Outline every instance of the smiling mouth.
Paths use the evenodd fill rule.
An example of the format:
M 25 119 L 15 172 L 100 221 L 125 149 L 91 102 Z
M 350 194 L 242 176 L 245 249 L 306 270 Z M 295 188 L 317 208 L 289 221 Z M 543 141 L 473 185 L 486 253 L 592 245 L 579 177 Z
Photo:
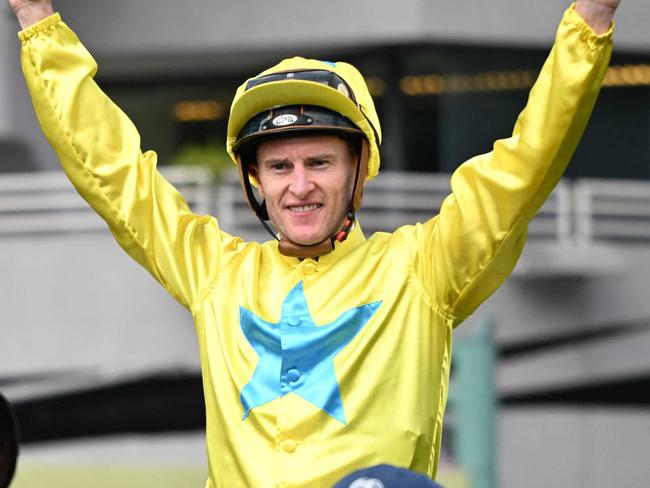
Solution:
M 295 213 L 307 213 L 322 207 L 324 205 L 320 204 L 311 204 L 307 205 L 303 205 L 289 206 L 287 208 L 290 212 Z

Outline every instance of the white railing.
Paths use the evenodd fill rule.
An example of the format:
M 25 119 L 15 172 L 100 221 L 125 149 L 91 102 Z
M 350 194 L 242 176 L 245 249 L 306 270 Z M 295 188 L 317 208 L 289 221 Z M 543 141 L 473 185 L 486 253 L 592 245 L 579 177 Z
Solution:
M 562 179 L 529 226 L 529 238 L 543 241 L 575 242 L 650 243 L 650 181 L 603 180 L 581 179 L 574 183 Z M 0 236 L 99 231 L 105 229 L 105 225 L 76 193 L 63 173 L 50 172 L 0 175 Z M 377 231 L 391 231 L 404 224 L 424 221 L 437 213 L 443 200 L 449 193 L 449 174 L 405 173 L 385 171 L 366 185 L 363 207 L 359 217 L 367 236 Z M 201 167 L 163 167 L 162 171 L 166 178 L 179 189 L 193 209 L 199 213 L 210 213 L 218 216 L 222 228 L 232 234 L 253 240 L 264 240 L 268 238 L 243 197 L 237 174 L 231 173 L 218 185 L 209 170 Z
M 650 242 L 650 181 L 608 180 L 583 179 L 574 184 L 574 217 L 576 225 L 575 233 L 578 242 L 604 241 L 617 242 Z
M 107 226 L 90 208 L 86 202 L 78 195 L 62 171 L 12 174 L 0 175 L 0 236 L 105 231 Z M 166 167 L 161 170 L 167 179 L 178 188 L 195 211 L 199 213 L 210 213 L 214 207 L 213 198 L 215 191 L 211 172 L 204 167 Z

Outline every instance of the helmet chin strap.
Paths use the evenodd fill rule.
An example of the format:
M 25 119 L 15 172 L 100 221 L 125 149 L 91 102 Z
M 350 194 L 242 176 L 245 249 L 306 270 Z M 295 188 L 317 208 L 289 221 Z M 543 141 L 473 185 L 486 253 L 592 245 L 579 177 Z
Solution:
M 315 258 L 333 251 L 336 243 L 345 241 L 353 228 L 356 218 L 356 212 L 360 207 L 363 194 L 364 183 L 367 177 L 368 147 L 368 142 L 362 138 L 361 148 L 356 167 L 353 189 L 348 210 L 345 219 L 340 228 L 336 233 L 316 243 L 307 245 L 294 242 L 283 236 L 277 237 L 267 223 L 269 217 L 265 201 L 260 204 L 255 197 L 249 179 L 248 167 L 239 160 L 240 178 L 244 192 L 252 209 L 264 227 L 274 239 L 278 240 L 278 248 L 281 254 L 291 257 L 304 258 Z

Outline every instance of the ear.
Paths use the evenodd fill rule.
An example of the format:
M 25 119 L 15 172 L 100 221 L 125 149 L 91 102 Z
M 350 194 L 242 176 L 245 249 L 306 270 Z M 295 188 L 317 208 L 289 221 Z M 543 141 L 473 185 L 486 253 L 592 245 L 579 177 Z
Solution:
M 257 162 L 248 164 L 248 172 L 250 176 L 254 179 L 257 184 L 255 185 L 259 194 L 261 198 L 264 198 L 264 194 L 259 174 L 259 168 Z

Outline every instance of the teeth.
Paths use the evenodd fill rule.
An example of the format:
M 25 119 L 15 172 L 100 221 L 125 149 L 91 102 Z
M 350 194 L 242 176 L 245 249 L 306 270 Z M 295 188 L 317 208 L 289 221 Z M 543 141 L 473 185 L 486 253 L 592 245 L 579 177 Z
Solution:
M 295 206 L 291 206 L 290 205 L 289 210 L 293 212 L 307 212 L 313 210 L 320 207 L 320 205 L 318 204 L 310 204 L 312 205 Z

